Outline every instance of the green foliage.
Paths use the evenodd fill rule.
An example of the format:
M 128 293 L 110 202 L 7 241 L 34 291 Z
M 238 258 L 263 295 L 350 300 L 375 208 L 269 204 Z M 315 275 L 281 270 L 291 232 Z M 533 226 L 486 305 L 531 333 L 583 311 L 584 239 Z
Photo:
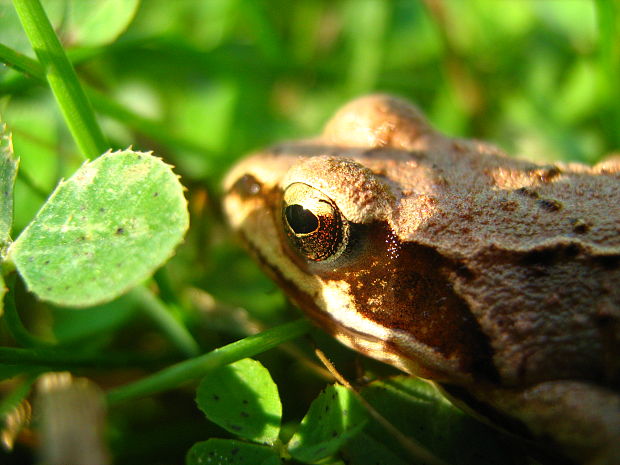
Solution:
M 260 363 L 251 359 L 243 359 L 233 364 L 225 366 L 211 372 L 205 376 L 198 387 L 196 401 L 200 409 L 205 413 L 208 418 L 233 434 L 252 441 L 260 443 L 273 444 L 279 436 L 282 407 L 276 386 L 268 372 Z
M 11 136 L 5 124 L 0 121 L 0 252 L 3 253 L 10 240 L 10 235 L 13 218 L 13 191 L 19 160 L 14 154 L 11 140 Z
M 363 397 L 394 426 L 399 432 L 423 445 L 435 456 L 450 464 L 468 465 L 505 463 L 509 455 L 517 462 L 518 452 L 506 450 L 506 439 L 495 430 L 467 415 L 447 401 L 432 385 L 422 380 L 406 376 L 398 376 L 372 383 L 362 390 Z M 408 453 L 393 435 L 386 436 L 384 428 L 374 422 L 364 429 L 364 436 L 359 436 L 347 444 L 343 452 L 346 456 L 367 458 L 372 455 L 379 444 L 379 450 L 386 449 L 396 456 L 395 460 L 407 462 Z M 525 456 L 518 459 L 525 461 Z M 360 461 L 360 465 L 368 462 Z
M 75 72 L 39 0 L 15 0 L 13 4 L 28 38 L 44 71 L 46 79 L 76 143 L 85 157 L 93 158 L 104 152 L 108 146 L 91 110 L 90 105 L 78 80 Z
M 210 439 L 207 441 L 196 443 L 188 452 L 186 463 L 188 465 L 199 465 L 207 463 L 214 465 L 277 465 L 281 463 L 278 456 L 268 447 L 245 443 L 239 441 L 218 439 Z
M 30 290 L 40 298 L 60 305 L 81 307 L 99 304 L 119 296 L 146 278 L 163 262 L 168 259 L 185 234 L 189 222 L 182 188 L 170 167 L 148 153 L 128 151 L 106 153 L 94 161 L 86 163 L 69 179 L 60 183 L 34 219 L 10 247 L 8 259 L 12 260 Z
M 63 13 L 62 28 L 59 35 L 67 41 L 90 47 L 101 46 L 114 42 L 124 31 L 132 21 L 140 4 L 139 0 L 99 0 L 95 1 L 73 0 L 47 2 L 43 5 L 55 8 L 61 8 Z
M 616 0 L 551 1 L 441 0 L 430 2 L 402 0 L 212 0 L 203 2 L 155 0 L 42 0 L 45 16 L 35 0 L 0 0 L 0 61 L 8 65 L 0 68 L 0 111 L 13 135 L 14 154 L 7 151 L 6 137 L 0 145 L 0 192 L 14 191 L 0 202 L 0 248 L 9 247 L 20 278 L 13 284 L 12 262 L 3 262 L 0 286 L 5 311 L 0 322 L 0 379 L 13 378 L 1 386 L 11 406 L 24 397 L 37 373 L 66 369 L 85 372 L 109 389 L 111 446 L 115 464 L 178 463 L 191 447 L 187 463 L 272 463 L 322 460 L 333 463 L 400 465 L 422 460 L 374 420 L 351 423 L 342 406 L 356 402 L 343 388 L 329 387 L 336 400 L 319 394 L 326 381 L 304 367 L 312 352 L 301 343 L 292 356 L 273 351 L 261 357 L 277 384 L 281 397 L 266 380 L 268 394 L 256 395 L 255 382 L 270 377 L 252 361 L 222 370 L 223 365 L 257 354 L 308 331 L 307 324 L 296 322 L 235 342 L 230 340 L 287 320 L 294 311 L 286 307 L 282 295 L 228 236 L 218 208 L 220 179 L 233 162 L 250 151 L 282 139 L 316 135 L 333 111 L 353 96 L 378 91 L 399 94 L 417 103 L 435 126 L 448 134 L 490 140 L 517 155 L 543 162 L 569 160 L 593 163 L 620 148 L 620 13 Z M 507 463 L 521 459 L 496 434 L 460 413 L 424 384 L 399 378 L 371 383 L 362 394 L 402 432 L 448 463 Z M 217 369 L 240 381 L 227 388 L 233 401 L 246 393 L 260 413 L 251 413 L 264 428 L 240 438 L 269 445 L 213 438 L 228 433 L 201 416 L 191 401 L 193 390 L 176 388 L 211 374 Z M 179 184 L 166 164 L 174 165 L 186 185 L 192 226 L 175 256 L 154 279 L 117 299 L 169 258 L 187 223 Z M 356 373 L 354 355 L 316 335 L 343 372 Z M 132 146 L 139 152 L 154 150 L 165 162 L 149 157 L 139 161 L 128 153 L 94 160 L 103 152 Z M 87 195 L 79 181 L 82 170 L 106 173 Z M 367 379 L 394 373 L 366 361 Z M 219 426 L 239 419 L 235 407 L 217 419 Z M 0 461 L 35 461 L 0 451 Z M 279 430 L 280 414 L 262 403 L 285 406 Z M 149 166 L 150 175 L 136 178 L 134 170 Z M 164 203 L 162 183 L 173 195 Z M 321 405 L 332 413 L 318 418 Z M 77 312 L 72 307 L 100 303 Z M 86 153 L 93 161 L 81 168 Z
M 358 465 L 397 465 L 409 463 L 413 459 L 422 462 L 467 465 L 473 464 L 490 465 L 504 462 L 507 458 L 506 441 L 498 432 L 466 415 L 450 403 L 428 382 L 406 376 L 399 376 L 371 383 L 362 390 L 361 394 L 368 403 L 395 428 L 400 438 L 377 422 L 369 422 L 369 414 L 351 391 L 339 385 L 328 386 L 313 402 L 288 442 L 279 443 L 281 407 L 278 391 L 267 370 L 257 361 L 246 359 L 211 371 L 198 386 L 196 402 L 209 419 L 234 435 L 272 448 L 251 446 L 248 450 L 255 450 L 268 460 L 276 460 L 278 456 L 290 456 L 302 463 L 331 463 L 338 453 L 348 463 Z M 227 462 L 235 459 L 231 451 L 250 444 L 233 440 L 212 440 L 195 444 L 188 456 L 188 464 L 217 459 L 225 463 L 254 463 L 249 461 Z M 517 451 L 508 449 L 512 459 L 526 461 Z
M 85 46 L 101 46 L 111 43 L 119 37 L 132 21 L 140 4 L 139 0 L 42 0 L 42 4 L 47 15 L 55 26 L 56 32 L 66 46 L 75 43 Z M 21 52 L 25 52 L 29 49 L 26 37 L 21 27 L 17 13 L 9 1 L 2 1 L 0 5 L 0 30 L 7 32 L 2 38 L 3 44 Z
M 76 344 L 95 339 L 99 336 L 110 334 L 127 322 L 135 314 L 136 304 L 130 297 L 125 295 L 110 302 L 88 308 L 88 311 L 80 311 L 76 312 L 74 308 L 57 307 L 52 310 L 53 324 L 51 329 L 56 341 L 64 345 Z
M 336 453 L 348 440 L 356 435 L 365 425 L 367 419 L 362 407 L 350 391 L 340 385 L 333 385 L 326 388 L 313 402 L 308 412 L 302 421 L 299 429 L 289 443 L 289 449 L 292 456 L 305 463 L 315 463 Z

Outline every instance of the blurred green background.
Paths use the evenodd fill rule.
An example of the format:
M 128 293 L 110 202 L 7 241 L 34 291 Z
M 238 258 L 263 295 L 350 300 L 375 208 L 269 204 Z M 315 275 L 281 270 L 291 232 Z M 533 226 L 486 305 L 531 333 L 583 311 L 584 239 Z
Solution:
M 306 137 L 317 133 L 330 115 L 343 103 L 362 94 L 378 91 L 398 94 L 418 103 L 434 125 L 450 135 L 490 140 L 515 155 L 545 162 L 563 160 L 593 163 L 620 148 L 620 6 L 616 0 L 174 0 L 49 0 L 43 2 L 92 100 L 100 122 L 113 148 L 151 150 L 178 168 L 190 202 L 192 226 L 185 244 L 164 271 L 170 292 L 176 295 L 182 316 L 206 347 L 216 346 L 243 333 L 232 320 L 205 325 L 201 305 L 249 309 L 251 318 L 269 325 L 294 316 L 277 290 L 229 238 L 219 212 L 220 179 L 231 164 L 246 153 L 284 138 Z M 15 151 L 22 159 L 16 191 L 15 235 L 28 223 L 60 177 L 68 177 L 82 161 L 47 86 L 7 66 L 0 66 L 0 114 L 13 132 Z M 167 463 L 207 433 L 194 427 L 199 417 L 186 392 L 173 422 L 166 406 L 152 399 L 138 405 L 133 419 L 118 413 L 115 421 L 118 463 Z M 30 311 L 31 326 L 60 340 L 80 340 L 98 333 L 97 343 L 151 350 L 163 344 L 118 302 L 81 321 L 63 311 L 40 304 L 25 296 L 21 307 Z M 0 0 L 0 44 L 34 57 L 9 0 Z M 290 381 L 283 389 L 301 398 L 299 408 L 288 406 L 291 417 L 305 409 L 304 391 L 310 400 L 323 381 L 302 385 Z M 270 366 L 275 378 L 288 379 L 286 364 Z M 162 444 L 153 449 L 153 438 Z

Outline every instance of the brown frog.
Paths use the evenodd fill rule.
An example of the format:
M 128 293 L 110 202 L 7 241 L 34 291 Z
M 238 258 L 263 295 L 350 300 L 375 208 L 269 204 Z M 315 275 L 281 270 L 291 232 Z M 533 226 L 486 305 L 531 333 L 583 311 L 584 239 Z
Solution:
M 496 421 L 508 420 L 536 438 L 545 438 L 571 460 L 596 464 L 620 464 L 620 162 L 611 160 L 589 168 L 580 164 L 541 165 L 510 158 L 488 143 L 446 137 L 431 127 L 419 110 L 402 100 L 381 94 L 355 99 L 335 114 L 320 137 L 277 145 L 240 161 L 226 177 L 225 211 L 233 228 L 238 231 L 257 260 L 309 317 L 348 346 L 412 374 L 435 381 L 447 392 Z

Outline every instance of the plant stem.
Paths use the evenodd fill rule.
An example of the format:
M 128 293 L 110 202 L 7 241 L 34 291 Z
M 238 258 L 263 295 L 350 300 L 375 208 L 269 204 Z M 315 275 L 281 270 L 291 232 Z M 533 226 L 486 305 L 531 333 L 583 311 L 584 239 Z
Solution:
M 39 0 L 12 0 L 22 24 L 36 54 L 45 71 L 45 75 L 52 91 L 60 107 L 68 126 L 82 154 L 87 158 L 94 158 L 105 152 L 108 147 L 88 100 L 77 78 L 76 74 L 63 49 L 41 5 Z
M 7 365 L 23 365 L 57 369 L 80 368 L 118 368 L 139 367 L 147 369 L 155 367 L 160 367 L 171 361 L 168 359 L 158 359 L 130 353 L 118 352 L 107 352 L 102 356 L 79 352 L 74 349 L 34 348 L 29 349 L 0 347 L 0 364 Z
M 0 44 L 0 60 L 8 66 L 12 67 L 21 72 L 37 79 L 45 81 L 45 76 L 42 68 L 39 63 L 31 58 L 12 49 L 3 44 Z
M 144 286 L 135 287 L 130 293 L 130 295 L 146 313 L 158 326 L 175 346 L 184 354 L 189 357 L 194 357 L 200 353 L 200 347 L 193 337 L 184 325 L 175 318 L 163 302 Z
M 15 304 L 14 292 L 15 284 L 15 274 L 10 274 L 6 280 L 8 291 L 4 297 L 4 316 L 7 328 L 17 343 L 24 347 L 50 347 L 54 345 L 37 337 L 31 334 L 24 325 L 20 317 Z
M 107 95 L 85 85 L 84 90 L 93 107 L 100 113 L 118 121 L 131 128 L 169 147 L 202 154 L 209 154 L 212 150 L 204 144 L 201 144 L 174 133 L 158 121 L 142 116 L 113 100 Z M 43 69 L 39 63 L 31 58 L 0 44 L 0 62 L 40 81 L 45 82 L 45 77 Z
M 145 396 L 171 389 L 176 387 L 184 382 L 202 377 L 213 369 L 268 350 L 284 342 L 302 335 L 308 331 L 311 326 L 308 320 L 303 319 L 276 327 L 216 349 L 193 359 L 181 362 L 134 383 L 117 388 L 108 393 L 108 403 L 113 404 L 135 398 Z

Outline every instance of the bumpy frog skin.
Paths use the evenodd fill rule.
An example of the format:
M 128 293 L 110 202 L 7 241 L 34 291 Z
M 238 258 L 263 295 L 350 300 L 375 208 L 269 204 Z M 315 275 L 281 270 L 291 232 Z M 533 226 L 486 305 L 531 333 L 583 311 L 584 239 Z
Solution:
M 580 463 L 620 464 L 620 162 L 616 159 L 590 167 L 577 164 L 538 165 L 509 157 L 487 143 L 449 138 L 434 130 L 414 106 L 390 96 L 376 95 L 357 99 L 336 112 L 320 137 L 277 145 L 240 161 L 225 179 L 225 211 L 233 228 L 238 231 L 257 260 L 309 317 L 348 346 L 412 374 L 439 382 L 447 391 L 497 418 L 509 419 L 533 436 L 548 439 L 561 453 Z

